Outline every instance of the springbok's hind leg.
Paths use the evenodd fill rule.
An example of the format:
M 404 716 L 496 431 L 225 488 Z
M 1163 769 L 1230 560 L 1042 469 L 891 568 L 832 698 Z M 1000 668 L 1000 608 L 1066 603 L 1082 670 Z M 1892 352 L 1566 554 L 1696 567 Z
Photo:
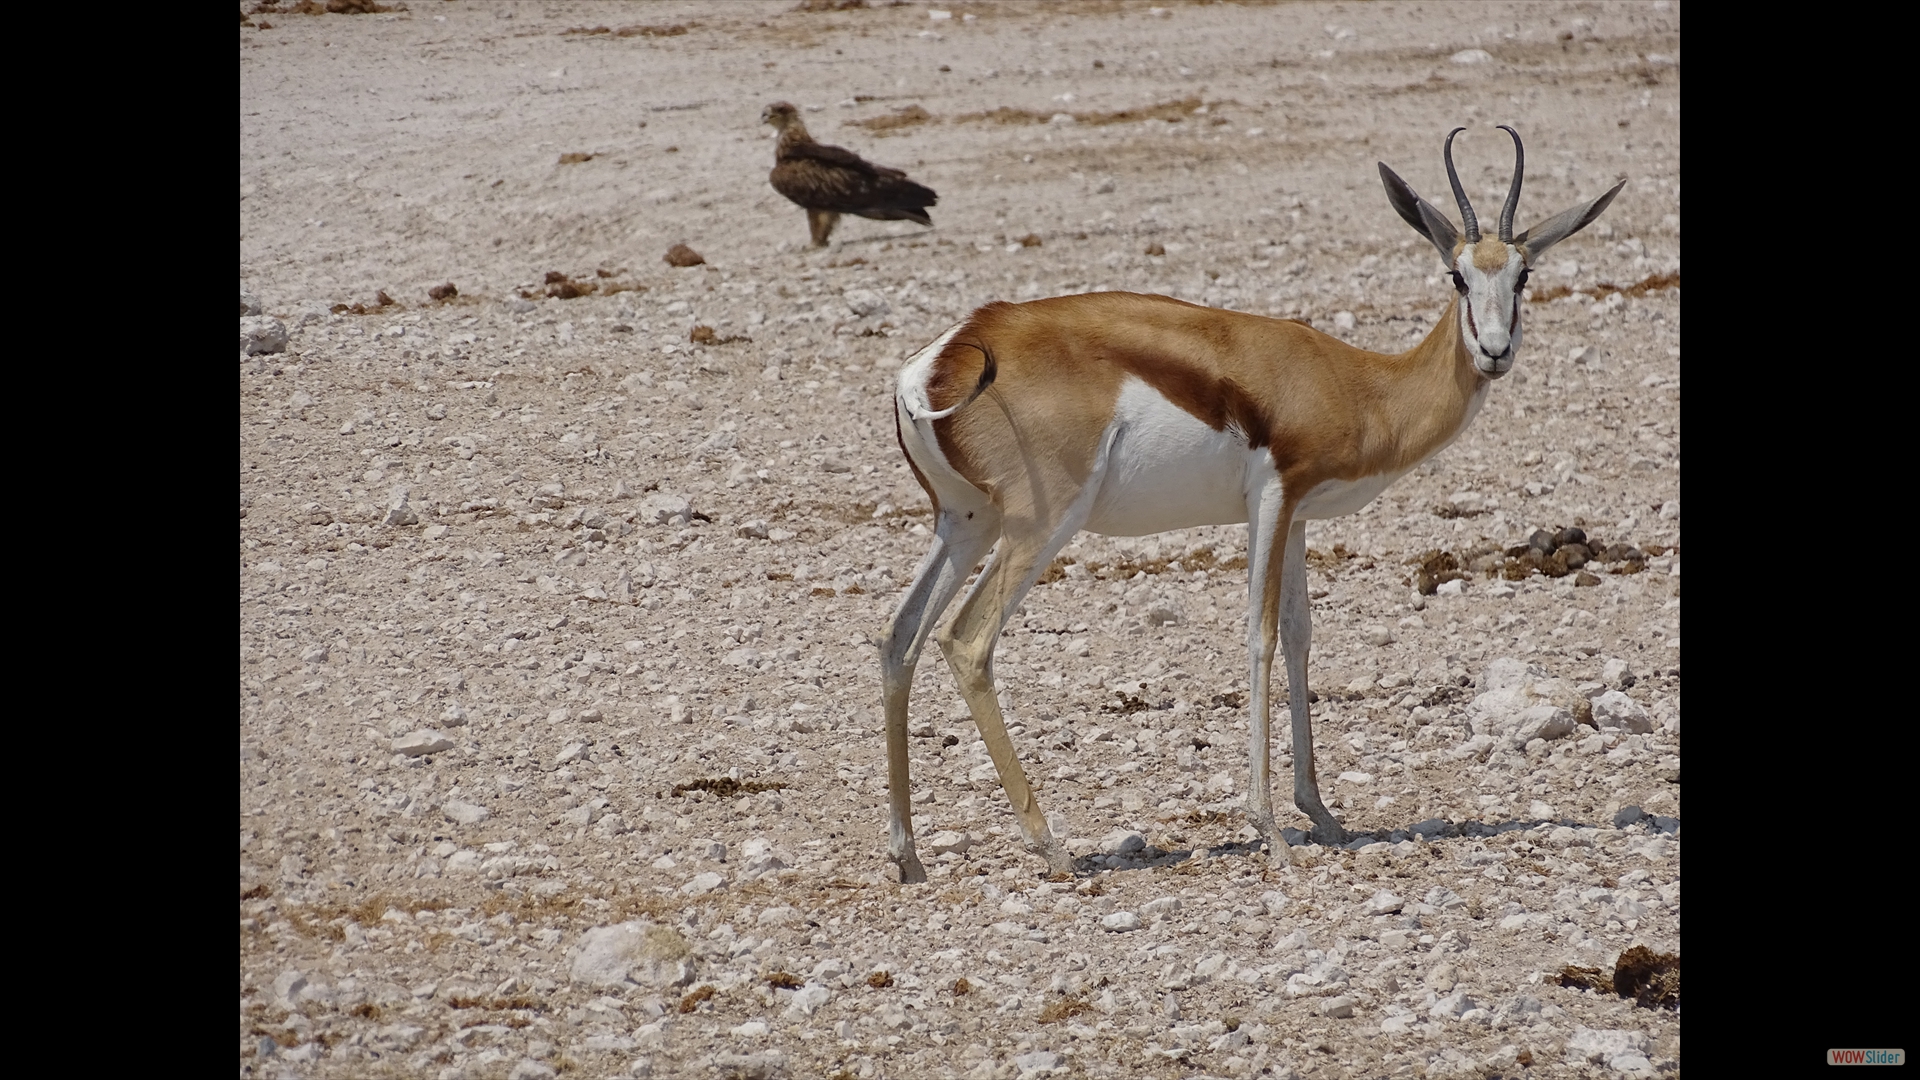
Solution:
M 1052 832 L 1013 749 L 996 693 L 992 670 L 993 650 L 1000 633 L 1045 565 L 1076 529 L 1077 525 L 1054 537 L 1009 531 L 949 627 L 937 638 L 1014 810 L 1027 848 L 1045 859 L 1051 873 L 1072 873 L 1074 860 Z
M 925 882 L 927 874 L 916 853 L 912 828 L 908 748 L 908 703 L 914 671 L 923 645 L 941 615 L 977 563 L 991 547 L 999 529 L 999 513 L 988 506 L 969 516 L 942 514 L 937 523 L 935 539 L 903 597 L 888 632 L 882 654 L 883 700 L 888 761 L 889 803 L 889 853 L 904 883 Z

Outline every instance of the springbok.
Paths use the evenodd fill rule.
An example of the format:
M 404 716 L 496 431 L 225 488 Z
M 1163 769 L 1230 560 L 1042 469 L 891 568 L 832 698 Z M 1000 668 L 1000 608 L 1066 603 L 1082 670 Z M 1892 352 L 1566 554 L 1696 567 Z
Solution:
M 1626 182 L 1515 237 L 1511 225 L 1522 187 L 1523 149 L 1517 132 L 1503 125 L 1515 142 L 1516 163 L 1495 239 L 1484 238 L 1451 159 L 1452 131 L 1442 152 L 1465 235 L 1383 163 L 1378 166 L 1393 209 L 1442 254 L 1457 294 L 1419 345 L 1395 356 L 1361 350 L 1298 322 L 1207 308 L 1162 296 L 1107 292 L 983 306 L 913 356 L 899 374 L 895 406 L 897 439 L 936 512 L 935 538 L 896 612 L 883 647 L 882 672 L 889 773 L 889 851 L 904 883 L 926 880 L 916 853 L 909 800 L 908 701 L 914 669 L 926 638 L 976 563 L 995 548 L 957 614 L 937 638 L 1018 819 L 1025 844 L 1056 872 L 1071 872 L 1074 862 L 1049 829 L 1006 731 L 991 669 L 997 637 L 1041 573 L 1077 531 L 1131 536 L 1204 525 L 1250 523 L 1248 552 L 1251 758 L 1247 813 L 1270 851 L 1278 851 L 1269 782 L 1269 680 L 1277 637 L 1285 652 L 1297 807 L 1311 819 L 1316 842 L 1337 844 L 1350 838 L 1317 793 L 1306 674 L 1311 630 L 1305 567 L 1305 522 L 1352 513 L 1459 435 L 1479 411 L 1493 382 L 1511 369 L 1520 341 L 1521 292 L 1533 260 L 1598 217 Z

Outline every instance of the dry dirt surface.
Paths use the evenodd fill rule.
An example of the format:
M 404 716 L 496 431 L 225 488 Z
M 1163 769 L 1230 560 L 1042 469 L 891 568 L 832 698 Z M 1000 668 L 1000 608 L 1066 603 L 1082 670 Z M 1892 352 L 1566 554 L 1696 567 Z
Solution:
M 1679 1059 L 1679 5 L 1672 2 L 1545 4 L 454 4 L 247 5 L 240 30 L 239 1073 L 246 1077 L 1365 1077 L 1674 1075 Z M 1081 870 L 1057 881 L 1027 852 L 944 665 L 930 654 L 915 683 L 913 797 L 929 883 L 903 888 L 886 859 L 877 640 L 928 542 L 929 506 L 894 444 L 890 389 L 902 360 L 980 303 L 1120 288 L 1290 318 L 1377 350 L 1404 350 L 1434 323 L 1450 295 L 1435 252 L 1390 210 L 1375 167 L 1383 160 L 1451 214 L 1439 149 L 1447 131 L 1483 221 L 1497 215 L 1513 158 L 1501 122 L 1528 140 L 1521 227 L 1630 179 L 1601 221 L 1553 250 L 1532 277 L 1523 353 L 1467 434 L 1355 515 L 1309 529 L 1319 776 L 1330 805 L 1362 837 L 1346 850 L 1307 845 L 1287 805 L 1291 861 L 1268 856 L 1246 826 L 1245 527 L 1074 541 L 1001 639 L 997 669 L 1018 747 Z M 934 227 L 847 218 L 827 250 L 808 249 L 805 214 L 769 189 L 772 143 L 759 112 L 775 99 L 795 102 L 813 133 L 935 188 Z M 1278 755 L 1277 796 L 1289 802 L 1292 759 Z

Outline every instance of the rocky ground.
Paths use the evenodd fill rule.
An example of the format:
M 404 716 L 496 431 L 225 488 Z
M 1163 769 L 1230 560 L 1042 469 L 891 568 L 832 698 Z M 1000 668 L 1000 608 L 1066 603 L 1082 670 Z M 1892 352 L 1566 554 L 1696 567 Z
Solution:
M 916 4 L 813 12 L 785 4 L 412 4 L 383 14 L 250 13 L 240 29 L 240 1075 L 259 1077 L 1236 1077 L 1673 1075 L 1679 1067 L 1679 1012 L 1561 982 L 1568 966 L 1610 974 L 1629 948 L 1679 953 L 1679 13 L 1677 4 Z M 1466 436 L 1353 517 L 1310 527 L 1318 766 L 1328 800 L 1361 840 L 1270 859 L 1245 827 L 1245 527 L 1074 542 L 1002 639 L 997 669 L 1027 768 L 1083 869 L 1057 882 L 1026 852 L 944 665 L 931 657 L 915 683 L 914 798 L 930 883 L 902 888 L 887 863 L 876 641 L 927 543 L 928 506 L 893 442 L 889 386 L 902 360 L 980 302 L 1120 287 L 1292 318 L 1381 351 L 1417 341 L 1448 299 L 1436 257 L 1387 206 L 1375 161 L 1444 197 L 1440 143 L 1451 126 L 1466 187 L 1490 221 L 1506 189 L 1512 154 L 1498 122 L 1529 140 L 1522 226 L 1632 178 L 1600 223 L 1556 248 L 1534 275 L 1521 360 Z M 905 169 L 940 193 L 934 227 L 845 219 L 829 250 L 807 250 L 804 214 L 771 191 L 763 105 L 795 102 L 817 137 Z M 669 266 L 677 242 L 705 261 Z

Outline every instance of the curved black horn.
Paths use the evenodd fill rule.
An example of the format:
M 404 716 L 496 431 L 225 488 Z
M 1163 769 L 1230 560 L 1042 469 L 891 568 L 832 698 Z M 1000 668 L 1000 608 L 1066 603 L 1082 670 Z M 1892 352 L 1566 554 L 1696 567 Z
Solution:
M 1450 132 L 1447 138 L 1444 150 L 1444 157 L 1449 181 L 1458 206 L 1462 215 L 1466 242 L 1470 244 L 1478 243 L 1481 238 L 1476 216 L 1456 172 L 1451 155 L 1451 145 L 1454 137 L 1466 127 L 1459 127 Z
M 1506 125 L 1499 125 L 1500 129 L 1508 132 L 1515 143 L 1516 159 L 1510 190 L 1501 212 L 1498 224 L 1498 237 L 1502 243 L 1512 243 L 1514 217 L 1521 191 L 1524 168 L 1524 152 L 1520 137 L 1514 129 Z

